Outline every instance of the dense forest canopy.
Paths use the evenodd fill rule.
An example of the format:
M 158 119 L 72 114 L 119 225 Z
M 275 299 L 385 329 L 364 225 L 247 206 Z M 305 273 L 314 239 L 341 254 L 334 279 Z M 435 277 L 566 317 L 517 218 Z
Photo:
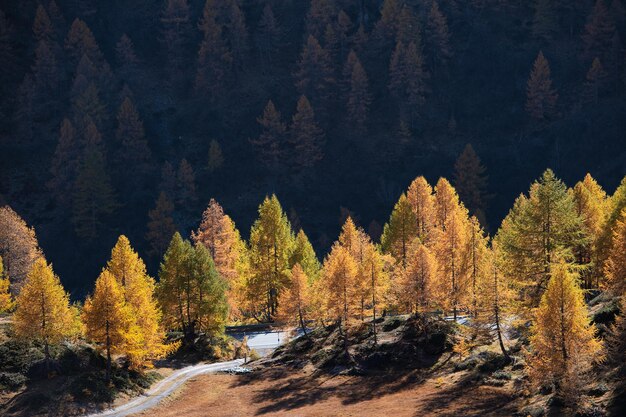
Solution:
M 394 204 L 413 178 L 423 174 L 433 185 L 441 175 L 452 179 L 463 203 L 494 234 L 516 196 L 549 166 L 570 186 L 589 172 L 612 195 L 626 168 L 626 16 L 623 1 L 503 0 L 311 0 L 139 0 L 132 2 L 85 0 L 0 1 L 0 205 L 8 204 L 36 229 L 40 245 L 75 298 L 90 289 L 104 259 L 120 234 L 127 235 L 145 259 L 152 275 L 175 230 L 186 236 L 201 223 L 201 213 L 212 197 L 220 202 L 242 232 L 248 230 L 265 195 L 277 193 L 295 231 L 303 227 L 319 255 L 327 253 L 348 213 L 377 240 Z

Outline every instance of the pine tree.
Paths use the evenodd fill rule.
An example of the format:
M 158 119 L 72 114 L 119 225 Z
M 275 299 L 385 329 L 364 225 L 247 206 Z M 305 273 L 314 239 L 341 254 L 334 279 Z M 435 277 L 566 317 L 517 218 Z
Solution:
M 39 4 L 36 10 L 35 17 L 32 29 L 36 40 L 37 41 L 51 42 L 55 36 L 55 30 L 48 14 L 46 10 L 43 5 Z
M 221 148 L 220 144 L 215 140 L 211 140 L 209 147 L 207 166 L 207 168 L 211 174 L 212 173 L 218 170 L 223 166 L 224 162 L 224 157 Z
M 143 124 L 135 107 L 131 99 L 126 96 L 120 107 L 117 116 L 117 120 L 118 124 L 116 132 L 116 138 L 121 147 L 119 153 L 119 159 L 123 167 L 133 167 L 134 172 L 140 175 L 144 175 L 150 170 L 151 158 L 151 152 L 148 146 L 144 131 Z
M 586 268 L 580 272 L 583 280 L 584 288 L 591 289 L 594 285 L 598 286 L 602 271 L 599 260 L 600 256 L 599 251 L 600 241 L 605 223 L 607 219 L 609 206 L 606 194 L 600 185 L 592 178 L 590 174 L 586 174 L 585 178 L 574 186 L 571 192 L 574 200 L 577 215 L 581 218 L 584 226 L 584 232 L 589 238 L 584 245 L 575 248 L 576 262 Z
M 389 70 L 390 76 L 389 89 L 394 96 L 399 100 L 400 108 L 403 113 L 408 113 L 411 118 L 420 112 L 420 107 L 424 104 L 427 88 L 425 82 L 428 75 L 423 68 L 422 56 L 418 50 L 416 44 L 412 42 L 406 46 L 402 42 L 398 42 L 391 58 Z
M 402 194 L 395 206 L 388 222 L 384 227 L 381 239 L 381 244 L 383 251 L 390 254 L 395 258 L 396 262 L 404 268 L 406 267 L 409 253 L 409 249 L 413 241 L 418 235 L 417 223 L 416 216 L 406 195 Z
M 297 89 L 300 94 L 308 97 L 316 108 L 325 108 L 333 93 L 333 89 L 335 82 L 330 56 L 326 50 L 322 47 L 314 36 L 309 35 L 302 51 L 298 65 L 298 70 L 295 75 Z
M 597 267 L 602 271 L 609 254 L 612 250 L 613 236 L 617 222 L 620 218 L 622 210 L 626 207 L 626 176 L 625 176 L 609 200 L 607 212 L 607 218 L 602 229 L 601 234 L 597 242 Z
M 191 165 L 185 158 L 180 161 L 176 178 L 177 204 L 182 207 L 187 207 L 193 205 L 197 200 L 195 180 L 195 174 Z
M 583 58 L 590 60 L 598 56 L 602 62 L 610 62 L 609 55 L 615 30 L 615 25 L 604 0 L 596 0 L 593 9 L 588 18 L 582 35 L 583 45 Z
M 613 233 L 611 249 L 604 267 L 604 271 L 607 279 L 607 286 L 611 289 L 613 293 L 617 295 L 626 293 L 626 213 L 626 209 L 623 209 L 620 217 L 617 221 Z
M 453 178 L 454 186 L 465 206 L 469 209 L 471 214 L 484 213 L 486 206 L 486 190 L 488 177 L 485 174 L 486 168 L 481 164 L 481 160 L 475 152 L 471 144 L 467 144 L 463 151 L 455 162 L 455 169 Z
M 439 178 L 435 187 L 435 225 L 441 230 L 445 230 L 449 216 L 458 210 L 466 210 L 461 207 L 462 203 L 459 201 L 459 197 L 455 190 L 447 179 L 443 178 Z
M 71 122 L 66 117 L 61 124 L 58 143 L 55 151 L 50 170 L 52 177 L 48 184 L 49 189 L 51 190 L 56 200 L 65 206 L 69 205 L 71 192 L 78 168 L 80 149 L 77 134 Z
M 127 34 L 123 34 L 120 38 L 116 45 L 116 57 L 117 63 L 121 68 L 123 72 L 128 73 L 136 70 L 139 63 L 139 59 L 136 54 L 133 42 Z
M 480 308 L 479 305 L 479 300 L 482 290 L 481 286 L 490 273 L 489 268 L 489 259 L 490 255 L 488 247 L 489 240 L 476 217 L 472 216 L 469 221 L 469 229 L 465 253 L 464 266 L 467 270 L 468 285 L 470 294 L 470 312 L 473 317 L 478 317 Z
M 534 63 L 527 85 L 527 93 L 526 110 L 533 119 L 538 120 L 542 120 L 553 115 L 555 110 L 555 106 L 558 98 L 558 95 L 552 87 L 552 83 L 549 64 L 541 51 Z
M 421 39 L 421 31 L 419 19 L 409 4 L 404 4 L 401 9 L 397 19 L 398 24 L 396 40 L 401 42 L 406 45 L 407 45 L 413 41 L 420 50 L 422 42 Z
M 593 61 L 591 66 L 586 75 L 585 82 L 583 86 L 583 92 L 582 99 L 584 103 L 597 105 L 599 97 L 606 83 L 607 75 L 600 60 L 596 57 Z
M 382 53 L 390 50 L 397 41 L 396 37 L 398 32 L 399 20 L 401 9 L 401 3 L 397 0 L 384 0 L 384 1 L 381 7 L 380 18 L 374 28 L 373 34 L 377 44 L 376 49 L 377 51 Z
M 4 313 L 9 311 L 13 309 L 14 304 L 10 290 L 10 284 L 8 276 L 5 276 L 2 258 L 0 255 L 0 313 Z
M 556 21 L 557 13 L 554 2 L 551 0 L 534 0 L 534 13 L 532 25 L 532 34 L 535 38 L 547 41 L 551 40 L 557 31 L 558 27 L 558 22 Z
M 172 237 L 176 231 L 176 226 L 173 219 L 174 206 L 165 193 L 161 191 L 155 205 L 155 208 L 148 213 L 149 220 L 147 227 L 146 239 L 150 245 L 150 252 L 152 256 L 160 257 L 166 250 Z
M 306 338 L 308 336 L 306 326 L 309 316 L 309 311 L 311 307 L 311 299 L 309 287 L 309 278 L 305 273 L 300 264 L 296 263 L 291 270 L 289 276 L 289 283 L 282 298 L 278 311 L 278 318 L 288 324 L 294 324 L 300 326 Z
M 450 37 L 446 17 L 440 10 L 437 1 L 433 1 L 431 7 L 427 20 L 426 33 L 431 45 L 433 59 L 436 64 L 441 66 L 445 66 L 452 55 L 452 52 L 450 44 Z
M 520 195 L 502 224 L 495 238 L 503 256 L 502 273 L 516 280 L 516 284 L 520 287 L 522 301 L 532 307 L 537 306 L 541 295 L 548 283 L 551 273 L 552 265 L 560 259 L 571 259 L 575 248 L 586 243 L 587 239 L 585 235 L 583 223 L 576 211 L 574 201 L 566 186 L 557 178 L 551 170 L 546 170 L 540 179 L 532 184 L 528 196 Z
M 133 317 L 136 330 L 129 341 L 127 351 L 131 366 L 136 369 L 151 365 L 151 360 L 163 357 L 168 349 L 163 343 L 165 336 L 160 324 L 161 313 L 157 306 L 154 296 L 155 280 L 147 275 L 145 264 L 131 247 L 129 240 L 122 234 L 111 252 L 111 258 L 107 264 L 107 269 L 115 278 L 123 289 L 125 299 Z
M 51 358 L 50 346 L 58 343 L 65 339 L 75 336 L 78 327 L 75 322 L 75 315 L 69 304 L 69 296 L 63 288 L 59 279 L 54 273 L 51 266 L 42 258 L 38 258 L 34 263 L 16 300 L 16 308 L 13 318 L 13 326 L 16 338 L 24 340 L 34 340 L 43 344 L 46 363 L 46 368 L 48 372 Z
M 93 294 L 86 299 L 82 316 L 87 339 L 95 342 L 98 348 L 106 353 L 107 362 L 105 379 L 107 383 L 111 380 L 111 373 L 112 355 L 125 353 L 130 335 L 137 329 L 133 327 L 132 311 L 125 301 L 123 289 L 114 276 L 105 268 L 96 281 Z
M 72 107 L 73 121 L 74 125 L 79 132 L 83 132 L 88 124 L 86 120 L 90 119 L 98 128 L 102 128 L 108 119 L 107 108 L 100 98 L 100 93 L 95 83 L 86 81 L 88 80 L 80 74 L 76 79 L 70 94 L 70 99 Z
M 357 272 L 357 264 L 346 248 L 340 244 L 335 244 L 324 262 L 322 276 L 320 282 L 324 287 L 326 292 L 326 304 L 325 309 L 332 318 L 338 323 L 340 332 L 342 336 L 345 356 L 349 357 L 348 348 L 348 326 L 350 321 L 358 315 L 358 299 L 355 295 L 355 283 Z
M 238 0 L 231 0 L 227 12 L 227 22 L 225 26 L 227 31 L 230 49 L 232 55 L 234 67 L 237 71 L 242 71 L 244 68 L 247 60 L 249 47 L 248 42 L 248 35 L 244 13 L 241 8 Z
M 281 293 L 288 281 L 287 272 L 290 268 L 289 261 L 294 249 L 294 237 L 288 220 L 276 196 L 272 195 L 271 197 L 267 197 L 259 207 L 259 216 L 251 228 L 249 244 L 250 248 L 251 275 L 248 287 L 249 297 L 255 304 L 257 308 L 256 314 L 262 314 L 265 321 L 271 321 L 276 313 Z
M 410 185 L 407 191 L 407 198 L 410 204 L 416 219 L 417 233 L 422 243 L 427 244 L 431 243 L 431 232 L 435 224 L 435 198 L 433 194 L 433 189 L 424 177 L 420 176 L 415 179 Z
M 555 383 L 559 394 L 573 400 L 582 387 L 582 379 L 595 361 L 601 359 L 602 342 L 595 338 L 595 327 L 591 324 L 585 304 L 583 292 L 578 285 L 575 275 L 568 271 L 568 265 L 562 262 L 555 266 L 550 280 L 535 315 L 535 320 L 531 328 L 531 354 L 529 363 L 533 380 L 541 384 Z
M 223 92 L 224 82 L 228 76 L 233 63 L 233 57 L 223 38 L 223 27 L 218 22 L 217 11 L 213 0 L 207 0 L 204 7 L 202 17 L 199 24 L 200 29 L 203 34 L 203 39 L 200 45 L 198 56 L 198 65 L 195 82 L 196 86 L 200 93 L 207 93 L 212 95 L 212 100 L 215 100 L 219 94 Z
M 99 133 L 94 124 L 89 123 L 86 135 L 86 142 L 74 187 L 73 195 L 72 218 L 77 235 L 88 240 L 94 240 L 105 223 L 103 218 L 113 213 L 118 208 L 115 195 L 108 172 Z
M 43 256 L 37 240 L 34 228 L 28 226 L 24 220 L 12 209 L 8 206 L 0 207 L 0 254 L 4 263 L 4 272 L 10 281 L 11 285 L 11 293 L 18 294 L 25 281 L 27 276 L 36 260 Z
M 321 266 L 313 247 L 304 231 L 301 228 L 296 235 L 295 239 L 294 248 L 289 261 L 290 265 L 294 265 L 299 264 L 309 281 L 309 285 L 312 285 L 319 277 Z
M 251 143 L 257 147 L 260 161 L 268 168 L 274 172 L 278 171 L 281 165 L 284 154 L 284 150 L 283 143 L 285 139 L 286 128 L 281 119 L 281 114 L 276 109 L 272 101 L 270 99 L 265 108 L 262 116 L 257 119 L 263 130 L 258 139 L 251 140 Z
M 319 127 L 316 121 L 314 111 L 307 97 L 303 95 L 298 101 L 296 113 L 294 114 L 290 128 L 290 142 L 293 147 L 293 163 L 297 170 L 300 170 L 312 167 L 323 158 L 324 133 Z
M 78 65 L 79 61 L 84 57 L 88 58 L 94 65 L 97 70 L 98 76 L 102 79 L 103 83 L 108 82 L 112 77 L 111 70 L 102 53 L 97 43 L 93 34 L 85 22 L 77 17 L 73 22 L 65 40 L 65 47 L 71 59 L 71 63 Z M 99 85 L 100 88 L 105 85 Z
M 368 112 L 371 101 L 371 97 L 369 91 L 369 84 L 367 75 L 358 58 L 356 58 L 350 77 L 350 87 L 347 102 L 347 112 L 348 120 L 353 128 L 356 135 L 365 135 L 367 131 Z

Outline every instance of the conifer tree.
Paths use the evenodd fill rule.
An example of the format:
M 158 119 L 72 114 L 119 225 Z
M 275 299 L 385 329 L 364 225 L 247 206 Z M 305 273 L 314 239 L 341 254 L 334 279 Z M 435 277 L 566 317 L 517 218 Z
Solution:
M 238 0 L 231 0 L 227 12 L 227 17 L 228 15 L 226 26 L 231 54 L 233 59 L 234 68 L 239 71 L 243 70 L 247 60 L 249 47 L 248 42 L 248 35 L 244 13 L 241 8 Z
M 464 268 L 467 268 L 468 287 L 470 294 L 470 312 L 473 317 L 477 317 L 479 313 L 479 300 L 482 290 L 481 285 L 489 274 L 489 258 L 488 239 L 477 218 L 472 216 L 469 222 L 469 228 L 467 242 L 467 247 L 465 250 Z
M 582 386 L 582 379 L 595 361 L 601 359 L 602 342 L 595 338 L 595 327 L 591 324 L 585 304 L 583 292 L 580 288 L 573 273 L 569 272 L 567 263 L 561 262 L 555 266 L 550 280 L 535 315 L 535 320 L 531 328 L 531 347 L 530 366 L 532 379 L 539 383 L 555 383 L 559 394 L 571 399 L 575 398 Z
M 467 144 L 463 151 L 455 162 L 455 167 L 453 180 L 455 188 L 464 204 L 469 209 L 471 214 L 484 216 L 484 212 L 486 205 L 486 190 L 488 177 L 485 174 L 486 169 L 481 163 L 480 159 L 474 150 L 471 144 Z
M 305 337 L 308 337 L 306 326 L 309 316 L 311 305 L 311 298 L 309 286 L 310 280 L 300 265 L 297 262 L 292 268 L 289 275 L 289 283 L 285 290 L 282 300 L 278 310 L 278 318 L 282 320 L 287 324 L 294 324 L 300 327 L 304 333 Z
M 445 230 L 447 221 L 450 215 L 451 215 L 460 208 L 461 204 L 457 193 L 448 180 L 444 178 L 439 178 L 435 187 L 435 225 L 441 230 Z
M 75 322 L 75 315 L 69 304 L 69 296 L 63 288 L 59 279 L 54 273 L 51 266 L 42 258 L 38 258 L 34 263 L 16 300 L 16 308 L 13 318 L 13 323 L 15 334 L 18 339 L 38 341 L 43 344 L 46 363 L 46 370 L 49 371 L 51 355 L 50 350 L 50 345 L 57 344 L 63 340 L 77 335 L 75 331 L 79 328 Z
M 622 296 L 619 306 L 620 314 L 616 316 L 614 324 L 611 327 L 606 342 L 607 346 L 609 363 L 616 367 L 617 386 L 615 388 L 616 403 L 623 403 L 623 398 L 626 388 L 626 297 Z
M 316 108 L 325 108 L 333 93 L 333 87 L 335 83 L 330 57 L 327 51 L 322 47 L 314 36 L 309 35 L 302 51 L 298 65 L 298 69 L 295 75 L 297 88 L 299 93 L 309 98 Z
M 398 0 L 384 0 L 381 8 L 379 21 L 376 24 L 374 28 L 373 34 L 378 44 L 376 49 L 381 52 L 387 51 L 392 48 L 397 41 L 396 37 L 398 30 L 401 7 L 402 6 Z
M 165 193 L 161 191 L 155 205 L 155 208 L 148 213 L 149 220 L 147 227 L 146 239 L 150 245 L 150 252 L 152 256 L 161 257 L 166 250 L 172 237 L 176 231 L 176 226 L 173 219 L 174 206 Z
M 391 58 L 389 70 L 390 75 L 389 88 L 391 92 L 399 101 L 401 111 L 408 114 L 411 118 L 420 112 L 420 107 L 424 104 L 427 88 L 425 82 L 428 75 L 423 68 L 423 62 L 421 54 L 414 41 L 405 46 L 402 42 L 398 42 Z
M 401 9 L 397 19 L 397 31 L 396 40 L 401 42 L 406 45 L 410 44 L 411 42 L 415 43 L 418 49 L 420 49 L 422 44 L 421 37 L 421 31 L 419 19 L 413 10 L 412 7 L 405 3 Z
M 314 111 L 307 97 L 303 95 L 298 101 L 296 112 L 293 117 L 290 129 L 290 142 L 293 147 L 293 163 L 298 170 L 312 167 L 323 158 L 324 133 L 319 127 L 316 121 Z
M 212 173 L 218 170 L 223 166 L 224 162 L 224 157 L 219 142 L 215 140 L 210 141 L 207 164 L 207 168 L 211 174 Z
M 65 206 L 69 205 L 72 187 L 78 170 L 80 149 L 78 141 L 77 133 L 72 124 L 66 117 L 61 123 L 58 143 L 52 161 L 52 165 L 50 170 L 52 177 L 48 184 L 48 186 L 53 193 L 55 199 Z
M 9 311 L 13 308 L 14 304 L 10 291 L 10 284 L 8 276 L 5 276 L 2 258 L 0 255 L 0 313 L 3 313 Z
M 272 194 L 271 198 L 267 196 L 259 207 L 259 216 L 251 228 L 249 245 L 250 245 L 251 276 L 248 283 L 248 296 L 257 305 L 257 314 L 261 314 L 265 320 L 271 321 L 276 313 L 280 295 L 287 282 L 287 272 L 290 268 L 289 261 L 294 249 L 294 237 L 288 220 L 276 196 Z
M 285 139 L 286 128 L 281 119 L 281 114 L 276 109 L 272 101 L 270 99 L 265 108 L 262 116 L 257 119 L 263 130 L 259 138 L 250 141 L 257 147 L 259 158 L 266 167 L 275 172 L 280 168 L 284 154 L 284 148 L 283 143 Z
M 107 169 L 99 133 L 94 124 L 89 123 L 87 133 L 86 142 L 74 187 L 72 213 L 72 219 L 77 235 L 88 240 L 96 239 L 100 230 L 104 225 L 103 217 L 111 215 L 117 207 L 116 199 Z
M 416 219 L 417 233 L 422 243 L 426 244 L 430 243 L 431 232 L 435 224 L 435 198 L 433 194 L 433 189 L 424 177 L 420 176 L 415 179 L 410 185 L 407 191 L 407 198 L 410 204 Z
M 587 104 L 597 104 L 601 93 L 606 83 L 607 75 L 600 60 L 596 57 L 593 61 L 591 66 L 586 75 L 586 78 L 583 87 L 583 102 Z
M 452 55 L 452 52 L 450 44 L 450 37 L 446 17 L 440 10 L 437 1 L 433 1 L 431 7 L 427 20 L 426 31 L 427 36 L 431 44 L 432 54 L 435 63 L 441 66 L 445 66 Z
M 433 296 L 435 292 L 436 277 L 438 269 L 437 260 L 430 250 L 423 244 L 416 240 L 411 246 L 411 253 L 406 270 L 399 276 L 401 277 L 400 300 L 402 304 L 408 307 L 408 311 L 413 312 L 418 312 L 428 307 L 433 301 Z
M 111 253 L 111 258 L 107 264 L 107 269 L 116 279 L 123 289 L 125 299 L 133 317 L 136 328 L 133 339 L 129 338 L 127 351 L 132 368 L 140 369 L 144 366 L 149 366 L 152 359 L 163 357 L 167 349 L 163 342 L 165 335 L 160 325 L 161 313 L 156 304 L 154 293 L 155 284 L 154 279 L 147 275 L 145 264 L 133 249 L 125 236 L 121 234 Z
M 65 40 L 65 48 L 76 65 L 83 56 L 87 57 L 98 67 L 105 64 L 103 56 L 93 34 L 87 25 L 83 20 L 76 18 L 73 22 Z M 103 67 L 101 70 L 105 70 Z
M 321 281 L 326 291 L 326 309 L 329 315 L 338 323 L 340 332 L 342 336 L 345 356 L 348 357 L 348 327 L 350 320 L 357 316 L 358 310 L 358 300 L 355 296 L 355 283 L 357 272 L 357 264 L 346 248 L 342 245 L 335 243 L 324 262 Z
M 588 18 L 582 35 L 583 45 L 583 59 L 591 60 L 595 57 L 599 57 L 602 62 L 610 62 L 609 55 L 615 30 L 615 25 L 604 0 L 596 0 L 593 8 Z
M 36 100 L 38 114 L 49 112 L 45 105 L 56 99 L 59 92 L 59 87 L 61 79 L 60 71 L 57 59 L 49 43 L 44 41 L 40 41 L 35 50 L 35 60 L 32 67 L 32 71 L 35 85 L 35 92 L 34 96 Z
M 295 240 L 293 253 L 291 254 L 290 261 L 290 265 L 294 265 L 299 264 L 309 281 L 309 285 L 312 285 L 318 278 L 320 273 L 321 265 L 313 248 L 307 236 L 301 228 L 296 235 Z
M 503 256 L 502 273 L 514 279 L 520 288 L 523 302 L 533 307 L 537 305 L 551 275 L 552 265 L 560 259 L 571 259 L 574 249 L 579 245 L 584 245 L 587 239 L 582 221 L 576 210 L 573 198 L 568 192 L 566 187 L 554 174 L 551 170 L 546 170 L 540 179 L 532 184 L 528 196 L 520 195 L 502 224 L 495 238 Z
M 203 34 L 203 38 L 198 53 L 198 65 L 195 83 L 199 92 L 211 94 L 214 101 L 223 90 L 225 81 L 229 74 L 233 61 L 233 57 L 223 38 L 223 29 L 222 25 L 218 23 L 218 11 L 213 0 L 207 0 L 204 7 L 202 17 L 199 24 L 200 29 Z
M 184 53 L 191 30 L 190 15 L 189 6 L 187 0 L 166 0 L 161 16 L 162 32 L 162 38 L 167 54 L 167 68 L 173 83 L 174 88 L 183 82 L 182 76 L 185 72 L 185 58 Z
M 135 107 L 131 99 L 126 96 L 120 107 L 117 116 L 117 122 L 116 139 L 120 145 L 119 158 L 120 162 L 126 167 L 133 167 L 133 170 L 140 175 L 144 175 L 150 170 L 151 154 L 144 132 L 143 124 Z
M 195 203 L 197 199 L 195 180 L 195 174 L 191 165 L 185 158 L 180 161 L 176 178 L 177 204 L 182 207 L 187 207 Z
M 261 55 L 261 61 L 266 68 L 271 68 L 278 51 L 281 33 L 279 24 L 275 17 L 270 3 L 265 4 L 261 17 L 258 24 L 258 32 L 257 41 L 259 45 L 259 51 Z
M 607 287 L 611 289 L 613 293 L 617 295 L 626 293 L 626 209 L 622 209 L 620 218 L 618 219 L 614 228 L 611 249 L 605 264 L 604 270 L 607 280 Z
M 336 15 L 336 8 L 334 0 L 312 0 L 311 5 L 306 18 L 306 30 L 307 34 L 318 39 L 322 36 L 328 25 L 331 24 Z
M 87 339 L 95 342 L 98 348 L 106 353 L 106 374 L 105 379 L 107 383 L 111 380 L 111 373 L 112 355 L 125 353 L 127 347 L 129 336 L 134 332 L 132 312 L 129 306 L 125 302 L 123 289 L 111 272 L 104 269 L 96 281 L 93 294 L 86 299 L 82 316 Z
M 124 73 L 130 73 L 135 70 L 136 70 L 139 63 L 139 59 L 136 54 L 133 42 L 127 34 L 123 34 L 120 38 L 116 45 L 116 57 L 117 63 L 121 68 Z
M 38 41 L 51 42 L 55 36 L 55 30 L 48 14 L 44 6 L 40 4 L 36 8 L 35 17 L 32 29 L 36 40 Z
M 398 264 L 405 268 L 407 264 L 409 249 L 413 241 L 418 235 L 417 223 L 416 216 L 412 209 L 411 204 L 405 194 L 402 194 L 394 207 L 388 223 L 384 226 L 383 233 L 381 237 L 381 244 L 383 251 L 392 255 Z
M 18 294 L 22 286 L 34 263 L 38 258 L 43 257 L 35 232 L 34 228 L 28 226 L 24 220 L 12 209 L 8 206 L 0 207 L 0 255 L 3 260 L 4 272 L 10 281 L 11 285 L 11 290 L 13 294 Z
M 346 104 L 348 119 L 356 134 L 363 135 L 367 132 L 368 113 L 371 102 L 371 97 L 369 91 L 369 84 L 367 75 L 358 58 L 356 58 L 350 77 L 350 87 Z
M 558 95 L 552 86 L 549 63 L 540 50 L 537 58 L 534 63 L 527 85 L 527 93 L 526 110 L 533 119 L 538 120 L 542 120 L 554 115 L 555 107 L 558 97 Z
M 104 125 L 108 118 L 107 109 L 105 105 L 101 100 L 99 90 L 94 82 L 88 82 L 86 78 L 80 75 L 76 78 L 70 94 L 74 126 L 82 133 L 88 125 L 88 118 L 94 123 L 96 127 L 100 128 Z
M 626 207 L 626 176 L 625 176 L 613 194 L 609 199 L 607 215 L 607 218 L 600 236 L 597 243 L 597 255 L 598 259 L 597 264 L 598 268 L 603 269 L 608 256 L 612 249 L 613 235 L 617 222 L 620 218 L 622 210 Z
M 573 197 L 577 214 L 582 220 L 585 234 L 588 236 L 588 240 L 583 244 L 574 249 L 576 257 L 577 263 L 585 267 L 581 272 L 584 288 L 591 289 L 594 285 L 598 286 L 602 270 L 600 266 L 600 260 L 599 247 L 603 229 L 607 219 L 609 206 L 606 194 L 600 185 L 592 178 L 590 174 L 586 174 L 585 178 L 574 186 L 571 192 Z
M 550 0 L 534 0 L 534 13 L 531 30 L 534 37 L 538 39 L 542 39 L 548 41 L 552 39 L 558 28 L 557 26 L 558 22 L 556 21 L 557 13 L 554 2 Z

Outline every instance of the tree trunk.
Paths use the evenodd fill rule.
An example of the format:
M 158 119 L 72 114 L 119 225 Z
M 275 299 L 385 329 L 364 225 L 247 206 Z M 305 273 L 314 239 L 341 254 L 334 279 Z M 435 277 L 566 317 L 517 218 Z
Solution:
M 109 323 L 107 319 L 106 326 L 106 343 L 107 359 L 106 370 L 105 381 L 107 385 L 110 383 L 111 369 L 111 347 L 110 334 Z

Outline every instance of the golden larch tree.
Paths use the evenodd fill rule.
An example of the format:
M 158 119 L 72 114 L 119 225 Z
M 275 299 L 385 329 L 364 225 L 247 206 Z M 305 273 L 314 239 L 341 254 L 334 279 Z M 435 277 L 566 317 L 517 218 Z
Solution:
M 307 338 L 306 323 L 308 319 L 311 306 L 311 298 L 310 293 L 309 280 L 303 269 L 299 264 L 295 264 L 290 273 L 290 282 L 283 295 L 278 311 L 278 318 L 288 324 L 292 324 L 299 325 Z
M 418 235 L 416 216 L 408 199 L 406 194 L 402 194 L 394 207 L 388 223 L 384 226 L 383 233 L 381 237 L 381 245 L 384 251 L 392 255 L 396 260 L 396 262 L 404 268 L 407 262 L 408 250 L 412 242 Z
M 407 192 L 407 197 L 415 215 L 417 223 L 418 236 L 423 243 L 428 244 L 431 230 L 434 226 L 435 218 L 435 198 L 433 194 L 433 189 L 424 177 L 420 176 L 415 179 L 410 185 Z
M 616 224 L 613 232 L 613 236 L 611 248 L 608 258 L 605 264 L 604 270 L 607 280 L 607 285 L 615 295 L 625 294 L 626 290 L 626 208 L 622 210 L 621 215 Z
M 69 295 L 65 292 L 59 279 L 54 273 L 51 266 L 43 258 L 39 258 L 34 263 L 16 300 L 16 308 L 13 320 L 15 334 L 18 339 L 38 341 L 43 344 L 47 370 L 51 357 L 49 346 L 58 343 L 65 339 L 76 336 L 76 330 L 80 327 L 74 322 L 76 317 L 69 303 Z
M 595 337 L 596 329 L 591 323 L 584 300 L 584 295 L 575 275 L 568 270 L 568 265 L 562 261 L 554 266 L 548 286 L 536 311 L 535 319 L 532 325 L 530 341 L 531 351 L 529 360 L 531 379 L 539 384 L 555 383 L 558 393 L 572 399 L 581 388 L 584 376 L 602 355 L 602 342 Z
M 406 269 L 401 276 L 401 281 L 399 286 L 401 303 L 411 312 L 418 312 L 428 307 L 432 303 L 433 289 L 432 287 L 435 283 L 438 270 L 437 260 L 433 254 L 425 245 L 418 241 L 415 241 L 411 248 L 411 255 Z
M 107 361 L 106 368 L 106 382 L 110 382 L 112 355 L 121 354 L 126 351 L 129 339 L 137 330 L 134 324 L 132 309 L 126 303 L 124 297 L 124 290 L 112 273 L 104 269 L 96 281 L 94 293 L 86 299 L 82 315 L 87 339 L 96 343 L 98 349 L 105 352 Z
M 145 366 L 151 366 L 151 360 L 163 357 L 167 351 L 167 347 L 163 342 L 165 335 L 161 325 L 161 312 L 157 305 L 154 294 L 155 286 L 155 280 L 147 274 L 144 262 L 132 248 L 128 239 L 123 234 L 118 240 L 111 253 L 111 258 L 107 264 L 107 269 L 116 279 L 123 289 L 125 300 L 132 313 L 137 329 L 133 339 L 129 341 L 127 352 L 132 366 L 138 370 Z

